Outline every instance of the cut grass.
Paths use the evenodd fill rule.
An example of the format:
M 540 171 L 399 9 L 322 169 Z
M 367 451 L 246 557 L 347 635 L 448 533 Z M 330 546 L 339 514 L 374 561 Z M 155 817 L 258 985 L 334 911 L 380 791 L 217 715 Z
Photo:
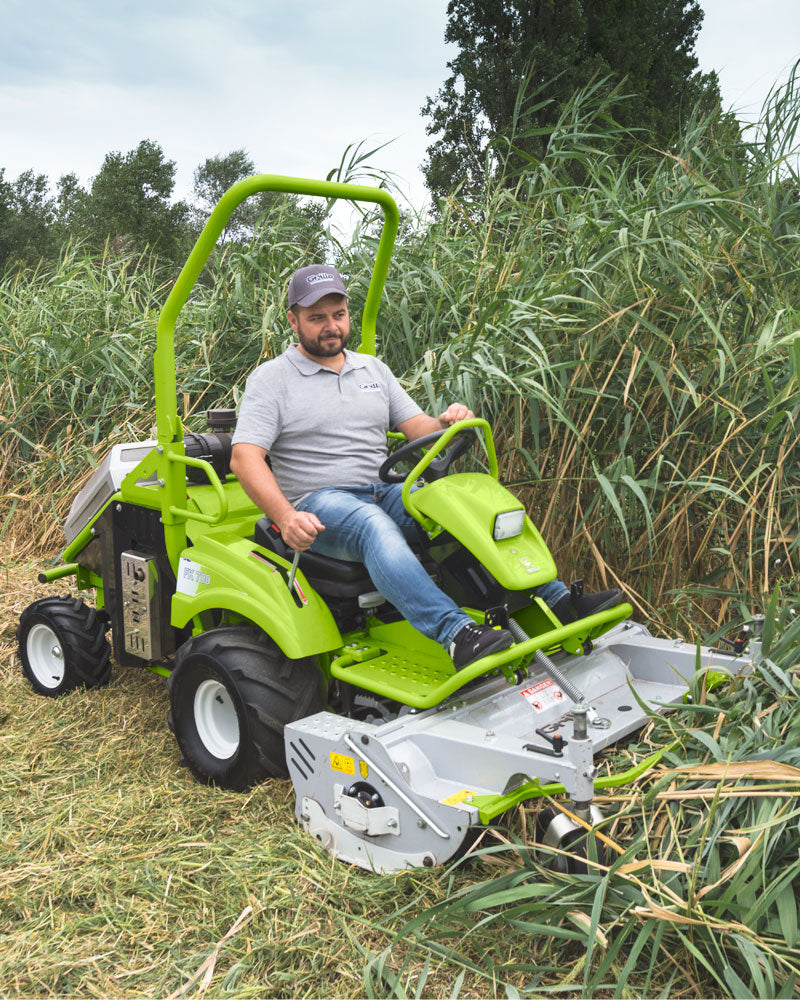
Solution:
M 179 750 L 165 723 L 168 705 L 163 679 L 145 671 L 116 669 L 108 687 L 57 699 L 37 697 L 22 676 L 15 658 L 14 625 L 23 606 L 53 589 L 30 585 L 36 568 L 27 564 L 5 569 L 0 664 L 4 695 L 0 724 L 0 914 L 0 981 L 5 996 L 166 996 L 184 989 L 207 960 L 212 959 L 187 995 L 226 996 L 360 996 L 365 954 L 388 944 L 389 932 L 381 927 L 401 899 L 432 903 L 442 894 L 442 876 L 425 872 L 394 877 L 376 876 L 332 862 L 294 823 L 294 795 L 289 781 L 271 781 L 242 796 L 199 785 L 179 762 Z
M 473 859 L 449 869 L 381 877 L 341 864 L 320 851 L 293 821 L 294 795 L 289 781 L 271 781 L 241 795 L 201 786 L 180 763 L 178 749 L 166 725 L 167 700 L 163 680 L 146 671 L 116 668 L 108 687 L 51 700 L 34 695 L 15 662 L 14 624 L 24 606 L 53 589 L 32 583 L 37 567 L 30 563 L 5 567 L 0 640 L 0 676 L 6 696 L 0 716 L 0 914 L 0 981 L 7 996 L 506 996 L 515 994 L 720 996 L 785 995 L 800 967 L 796 889 L 800 881 L 797 845 L 800 739 L 794 672 L 799 625 L 782 612 L 776 649 L 784 652 L 758 676 L 699 696 L 699 707 L 654 720 L 641 735 L 605 754 L 602 767 L 625 769 L 668 742 L 674 745 L 657 769 L 632 785 L 602 798 L 607 854 L 583 876 L 555 876 L 544 867 L 548 852 L 535 852 L 539 803 L 519 808 L 502 827 L 486 831 Z

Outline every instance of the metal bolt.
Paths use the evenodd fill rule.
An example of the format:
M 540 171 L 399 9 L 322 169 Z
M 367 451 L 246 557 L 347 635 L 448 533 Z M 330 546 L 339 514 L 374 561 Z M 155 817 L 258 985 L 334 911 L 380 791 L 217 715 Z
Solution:
M 495 736 L 495 732 L 494 731 L 490 729 L 485 732 L 485 739 L 490 739 L 494 737 Z
M 118 512 L 122 510 L 122 504 L 118 503 L 115 506 L 116 511 L 118 511 Z
M 422 819 L 418 819 L 417 821 L 417 825 L 419 829 L 424 829 L 427 827 L 427 823 Z
M 163 447 L 159 445 L 156 449 L 157 454 L 161 455 L 165 452 L 164 451 Z
M 160 478 L 157 481 L 157 485 L 162 488 L 165 487 L 165 480 Z
M 369 742 L 369 738 L 366 734 L 362 734 L 361 739 L 361 743 L 366 746 Z
M 397 825 L 397 820 L 394 818 L 389 818 L 387 821 L 387 827 L 392 828 L 396 828 L 398 824 Z
M 310 820 L 310 816 L 307 812 L 303 812 L 302 814 L 301 812 L 301 817 L 302 821 L 307 822 Z
M 423 865 L 426 867 L 433 867 L 435 863 L 435 860 L 433 856 L 428 854 L 423 857 Z
M 63 652 L 61 648 L 57 645 L 52 647 L 51 651 L 51 655 L 56 659 L 63 659 Z

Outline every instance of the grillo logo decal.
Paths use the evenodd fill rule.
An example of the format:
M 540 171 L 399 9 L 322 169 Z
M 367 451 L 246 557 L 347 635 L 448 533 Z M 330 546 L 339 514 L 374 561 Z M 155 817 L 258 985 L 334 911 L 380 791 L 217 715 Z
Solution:
M 330 281 L 334 280 L 333 274 L 323 272 L 318 274 L 306 276 L 306 282 L 312 284 L 322 281 Z

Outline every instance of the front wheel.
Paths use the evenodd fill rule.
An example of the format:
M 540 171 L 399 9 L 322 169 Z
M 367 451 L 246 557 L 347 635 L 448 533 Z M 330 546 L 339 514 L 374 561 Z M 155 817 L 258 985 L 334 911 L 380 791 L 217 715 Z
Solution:
M 37 692 L 48 697 L 55 697 L 79 687 L 96 687 L 106 684 L 111 676 L 110 647 L 106 639 L 107 619 L 95 609 L 88 606 L 79 598 L 52 596 L 35 601 L 22 612 L 17 630 L 18 650 L 23 672 Z
M 237 626 L 213 629 L 190 640 L 177 651 L 176 666 L 168 682 L 171 709 L 169 722 L 187 764 L 199 781 L 241 791 L 268 778 L 288 776 L 284 746 L 284 725 L 323 710 L 321 674 L 315 658 L 291 660 L 272 644 L 266 635 L 255 627 Z

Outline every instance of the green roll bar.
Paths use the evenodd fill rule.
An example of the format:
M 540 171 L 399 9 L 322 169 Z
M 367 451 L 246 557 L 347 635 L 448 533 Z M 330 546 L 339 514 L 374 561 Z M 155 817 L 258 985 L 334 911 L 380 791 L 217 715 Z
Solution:
M 354 184 L 312 180 L 262 173 L 239 182 L 224 194 L 214 209 L 176 281 L 162 309 L 158 320 L 154 370 L 158 451 L 158 474 L 163 483 L 161 499 L 167 552 L 174 569 L 186 543 L 185 522 L 189 513 L 185 508 L 185 468 L 187 464 L 183 444 L 183 427 L 178 416 L 175 353 L 175 331 L 176 321 L 233 211 L 247 198 L 262 192 L 273 192 L 377 204 L 383 209 L 384 223 L 363 312 L 361 351 L 375 355 L 377 315 L 399 223 L 399 213 L 394 198 L 382 189 Z M 221 513 L 211 521 L 221 520 L 225 515 Z

